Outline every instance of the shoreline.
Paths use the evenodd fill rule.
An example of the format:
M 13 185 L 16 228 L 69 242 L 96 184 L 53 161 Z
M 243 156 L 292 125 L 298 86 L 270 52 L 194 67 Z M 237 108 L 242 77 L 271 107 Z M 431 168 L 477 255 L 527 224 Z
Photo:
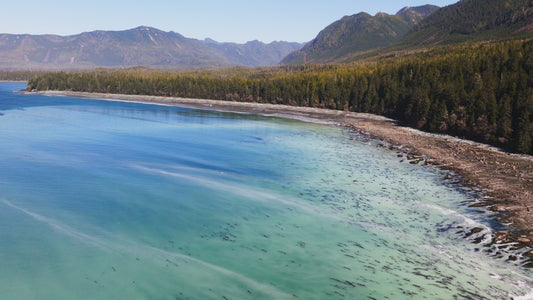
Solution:
M 102 100 L 106 100 L 198 108 L 229 112 L 246 113 L 287 118 L 344 127 L 356 132 L 387 143 L 390 150 L 405 154 L 410 163 L 423 162 L 454 173 L 457 177 L 444 178 L 472 189 L 481 199 L 468 206 L 475 208 L 484 208 L 487 213 L 494 213 L 494 219 L 509 229 L 504 231 L 494 231 L 485 251 L 492 255 L 499 257 L 505 256 L 500 252 L 520 250 L 522 258 L 510 255 L 506 258 L 512 262 L 523 258 L 524 266 L 533 269 L 533 156 L 508 153 L 491 146 L 446 135 L 427 133 L 414 129 L 397 125 L 396 121 L 385 117 L 376 115 L 315 108 L 269 104 L 155 96 L 110 94 L 62 91 L 42 91 L 40 92 L 27 92 L 53 96 L 69 96 Z M 466 239 L 476 232 L 462 233 Z

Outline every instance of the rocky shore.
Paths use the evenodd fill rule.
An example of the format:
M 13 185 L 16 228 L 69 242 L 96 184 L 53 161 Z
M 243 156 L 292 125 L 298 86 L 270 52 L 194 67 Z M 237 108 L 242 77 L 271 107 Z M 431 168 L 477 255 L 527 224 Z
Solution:
M 501 223 L 507 225 L 508 230 L 494 232 L 489 243 L 484 245 L 484 250 L 496 256 L 505 257 L 509 260 L 520 260 L 523 266 L 533 268 L 533 157 L 507 153 L 493 147 L 445 135 L 431 134 L 397 125 L 395 121 L 384 117 L 367 114 L 312 108 L 265 104 L 148 96 L 52 91 L 40 92 L 45 95 L 83 97 L 96 99 L 177 105 L 290 118 L 314 122 L 344 126 L 359 133 L 384 141 L 391 149 L 404 153 L 414 163 L 424 162 L 452 171 L 458 176 L 453 178 L 459 183 L 471 188 L 482 196 L 480 201 L 471 203 L 471 207 L 483 207 L 495 214 L 495 218 Z M 504 255 L 499 252 L 518 251 L 523 258 L 512 255 Z M 473 228 L 470 232 L 460 233 L 467 237 L 475 233 Z
M 485 245 L 486 251 L 498 257 L 505 257 L 505 251 L 519 251 L 523 257 L 523 266 L 533 268 L 533 157 L 507 153 L 493 147 L 444 135 L 430 134 L 409 128 L 398 126 L 394 121 L 359 117 L 348 114 L 345 124 L 360 132 L 390 143 L 392 147 L 406 153 L 415 161 L 422 159 L 429 163 L 454 172 L 458 177 L 453 179 L 458 183 L 471 188 L 482 196 L 480 201 L 468 205 L 472 207 L 483 207 L 490 211 L 495 213 L 495 218 L 501 223 L 507 225 L 508 230 L 494 232 L 489 243 Z M 517 255 L 507 255 L 508 260 L 518 260 Z M 475 229 L 470 232 L 462 233 L 466 238 L 475 233 Z

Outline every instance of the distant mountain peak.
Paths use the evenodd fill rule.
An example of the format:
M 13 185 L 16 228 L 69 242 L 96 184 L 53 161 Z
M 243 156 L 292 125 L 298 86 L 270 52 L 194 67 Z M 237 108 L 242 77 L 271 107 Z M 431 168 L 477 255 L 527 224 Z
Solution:
M 396 14 L 397 15 L 399 15 L 407 13 L 410 11 L 412 11 L 412 7 L 408 6 L 405 7 L 399 10 Z
M 140 26 L 136 28 L 135 29 L 135 30 L 139 30 L 150 31 L 155 30 L 155 28 L 147 26 Z
M 220 44 L 219 42 L 210 38 L 206 38 L 205 37 L 204 42 L 209 43 L 216 44 Z
M 438 10 L 440 9 L 440 7 L 433 5 L 428 5 L 430 4 L 426 5 L 414 7 L 407 6 L 403 8 L 396 13 L 396 15 L 403 16 L 412 14 L 416 14 L 424 18 L 434 13 Z

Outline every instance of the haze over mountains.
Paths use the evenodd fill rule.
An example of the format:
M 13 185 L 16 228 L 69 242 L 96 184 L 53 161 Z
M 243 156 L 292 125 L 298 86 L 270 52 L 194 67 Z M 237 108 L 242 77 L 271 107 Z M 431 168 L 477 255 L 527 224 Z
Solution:
M 0 70 L 60 70 L 91 69 L 99 67 L 118 68 L 140 66 L 163 69 L 182 69 L 239 66 L 268 66 L 277 64 L 285 56 L 302 46 L 302 44 L 286 42 L 274 42 L 267 44 L 257 41 L 252 41 L 245 44 L 227 43 L 221 43 L 208 39 L 202 41 L 185 37 L 178 33 L 172 32 L 166 32 L 150 27 L 141 26 L 133 29 L 122 31 L 95 31 L 69 36 L 45 35 L 24 35 L 0 34 Z
M 242 66 L 253 67 L 283 64 L 322 63 L 344 63 L 367 57 L 386 55 L 396 52 L 465 42 L 496 41 L 533 37 L 533 0 L 461 0 L 455 4 L 442 8 L 431 5 L 404 8 L 394 15 L 379 13 L 374 16 L 364 13 L 346 16 L 328 26 L 318 34 L 316 38 L 306 44 L 283 42 L 263 43 L 256 40 L 245 44 L 219 43 L 210 39 L 200 40 L 185 37 L 176 32 L 166 32 L 150 27 L 140 27 L 123 31 L 94 31 L 71 36 L 0 34 L 0 70 L 61 70 L 92 69 L 100 67 L 121 68 L 140 66 L 158 69 L 191 69 Z
M 329 26 L 321 32 L 316 39 L 306 45 L 302 51 L 297 51 L 305 44 L 285 42 L 274 42 L 267 44 L 257 41 L 252 41 L 245 44 L 227 43 L 219 43 L 210 39 L 200 40 L 185 37 L 179 33 L 162 31 L 154 28 L 143 26 L 123 31 L 93 31 L 70 36 L 46 35 L 24 35 L 0 34 L 0 70 L 64 70 L 91 69 L 100 67 L 117 68 L 140 66 L 161 69 L 185 69 L 239 66 L 255 67 L 260 66 L 272 66 L 281 63 L 286 64 L 335 61 L 351 53 L 385 46 L 397 41 L 424 18 L 437 10 L 438 6 L 427 5 L 414 8 L 406 7 L 393 16 L 381 12 L 374 17 L 366 13 L 360 13 L 349 17 L 345 17 Z

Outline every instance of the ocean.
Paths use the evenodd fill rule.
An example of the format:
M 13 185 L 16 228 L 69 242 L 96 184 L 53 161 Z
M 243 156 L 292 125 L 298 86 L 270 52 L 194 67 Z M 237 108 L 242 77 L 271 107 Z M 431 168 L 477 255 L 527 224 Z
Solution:
M 501 229 L 488 212 L 468 206 L 478 195 L 445 179 L 446 172 L 421 163 L 412 165 L 404 156 L 381 146 L 379 142 L 338 127 L 281 118 L 180 107 L 15 93 L 25 87 L 25 83 L 0 83 L 0 299 L 511 299 L 526 299 L 533 289 L 533 271 L 520 268 L 519 263 L 488 255 L 484 244 L 492 231 Z M 462 236 L 473 229 L 474 233 L 467 239 Z

